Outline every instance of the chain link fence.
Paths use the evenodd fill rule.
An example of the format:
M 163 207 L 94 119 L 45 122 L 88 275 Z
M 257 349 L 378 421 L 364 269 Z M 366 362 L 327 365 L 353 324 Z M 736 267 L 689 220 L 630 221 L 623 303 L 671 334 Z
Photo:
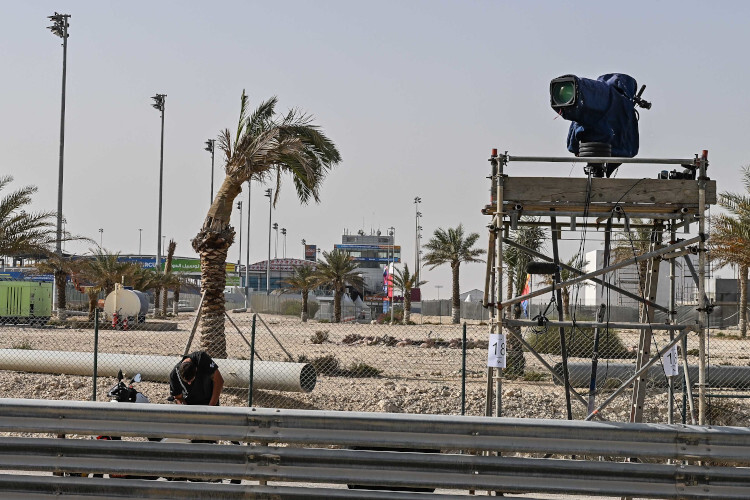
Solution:
M 487 381 L 488 317 L 465 320 L 466 343 L 463 324 L 450 324 L 449 309 L 428 302 L 416 305 L 409 324 L 390 324 L 390 315 L 378 310 L 344 305 L 341 323 L 331 323 L 330 302 L 312 299 L 309 322 L 300 321 L 301 300 L 295 295 L 267 296 L 250 296 L 250 308 L 244 309 L 244 297 L 230 297 L 223 325 L 227 356 L 216 361 L 226 382 L 221 404 L 305 409 L 485 415 L 487 388 L 494 395 L 496 380 Z M 63 321 L 53 319 L 47 325 L 0 324 L 0 387 L 2 397 L 108 401 L 107 391 L 115 384 L 118 369 L 128 379 L 141 372 L 143 381 L 135 386 L 154 403 L 166 403 L 169 395 L 168 374 L 179 360 L 195 330 L 189 351 L 200 350 L 207 337 L 195 315 L 201 296 L 181 295 L 178 310 L 163 318 L 129 319 L 128 325 L 102 314 L 97 326 L 85 313 L 73 314 Z M 553 377 L 545 364 L 560 372 L 560 334 L 558 328 L 521 328 L 521 334 L 538 355 L 509 340 L 508 367 L 500 380 L 501 416 L 532 418 L 567 418 L 564 388 Z M 717 425 L 750 425 L 750 357 L 747 340 L 734 329 L 710 327 L 708 340 L 708 422 Z M 595 398 L 597 406 L 634 373 L 640 331 L 611 329 L 601 332 Z M 643 421 L 666 422 L 671 411 L 675 422 L 691 422 L 691 401 L 682 364 L 671 386 L 660 361 L 649 370 Z M 592 329 L 575 327 L 565 330 L 572 388 L 588 401 L 594 337 Z M 691 332 L 678 349 L 687 356 L 694 407 L 697 413 L 698 335 Z M 600 415 L 610 421 L 628 421 L 633 391 L 628 387 Z M 651 353 L 656 353 L 670 341 L 670 332 L 654 331 Z M 573 395 L 573 418 L 586 418 L 586 406 Z M 252 370 L 253 392 L 249 391 L 252 345 L 256 353 Z M 93 381 L 94 352 L 99 376 Z M 427 315 L 434 309 L 444 315 Z M 684 322 L 693 321 L 686 312 Z M 394 315 L 400 322 L 401 310 Z

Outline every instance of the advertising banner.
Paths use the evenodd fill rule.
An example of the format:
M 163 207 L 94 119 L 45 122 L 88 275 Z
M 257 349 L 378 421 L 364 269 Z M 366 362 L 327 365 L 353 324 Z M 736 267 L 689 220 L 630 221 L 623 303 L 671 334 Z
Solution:
M 317 249 L 316 245 L 305 245 L 305 260 L 315 262 L 316 260 L 317 253 Z

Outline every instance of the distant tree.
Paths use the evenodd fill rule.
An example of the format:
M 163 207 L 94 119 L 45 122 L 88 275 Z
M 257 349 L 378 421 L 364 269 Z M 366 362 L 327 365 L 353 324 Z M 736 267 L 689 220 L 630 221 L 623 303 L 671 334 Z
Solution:
M 201 347 L 212 356 L 219 358 L 226 357 L 226 341 L 224 328 L 226 271 L 225 266 L 228 249 L 234 241 L 235 232 L 230 223 L 234 200 L 242 190 L 243 184 L 250 180 L 269 181 L 275 182 L 274 202 L 277 201 L 283 173 L 290 175 L 300 202 L 305 203 L 312 199 L 319 202 L 319 191 L 326 174 L 342 160 L 335 145 L 313 122 L 311 117 L 294 110 L 280 116 L 276 114 L 277 98 L 273 98 L 261 103 L 253 113 L 247 114 L 248 98 L 243 90 L 239 120 L 235 135 L 227 128 L 219 137 L 220 147 L 225 155 L 225 178 L 217 192 L 200 230 L 192 241 L 193 249 L 200 254 L 204 301 L 201 313 Z
M 424 263 L 432 269 L 443 264 L 450 264 L 452 272 L 452 322 L 457 325 L 460 321 L 460 266 L 462 262 L 484 262 L 478 257 L 486 253 L 483 249 L 473 247 L 479 237 L 478 232 L 465 235 L 463 225 L 459 224 L 456 228 L 443 229 L 439 228 L 435 230 L 432 238 L 423 246 L 428 251 L 424 257 Z
M 318 261 L 315 273 L 318 278 L 320 283 L 333 289 L 334 293 L 334 322 L 338 324 L 341 320 L 341 302 L 347 285 L 351 285 L 360 289 L 363 285 L 363 279 L 361 274 L 356 272 L 357 264 L 347 253 L 337 249 L 330 252 L 322 252 L 323 259 Z
M 308 303 L 309 293 L 319 286 L 320 279 L 316 273 L 312 264 L 305 264 L 295 268 L 294 274 L 282 282 L 287 285 L 283 292 L 299 292 L 302 297 L 302 301 L 301 322 L 307 322 L 309 315 Z
M 719 196 L 719 204 L 726 212 L 712 217 L 712 233 L 709 240 L 710 258 L 716 262 L 720 267 L 730 264 L 737 265 L 739 269 L 738 285 L 740 294 L 739 319 L 740 332 L 742 337 L 747 336 L 747 318 L 748 296 L 747 292 L 748 270 L 750 266 L 750 195 L 725 192 Z M 742 168 L 742 179 L 746 192 L 750 194 L 750 165 Z
M 425 281 L 418 281 L 418 278 L 416 274 L 411 274 L 408 267 L 408 264 L 404 263 L 403 269 L 396 269 L 393 275 L 393 286 L 401 291 L 404 299 L 404 310 L 403 323 L 406 324 L 410 321 L 411 299 L 411 292 L 413 288 L 417 288 L 428 282 Z

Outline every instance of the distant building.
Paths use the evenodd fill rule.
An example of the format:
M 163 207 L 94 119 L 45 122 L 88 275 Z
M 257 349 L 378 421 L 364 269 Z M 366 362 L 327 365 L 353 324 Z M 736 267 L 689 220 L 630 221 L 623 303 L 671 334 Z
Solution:
M 379 295 L 383 293 L 383 271 L 389 262 L 400 263 L 401 247 L 395 244 L 395 237 L 391 235 L 383 235 L 380 231 L 367 235 L 361 230 L 356 234 L 349 234 L 346 230 L 342 238 L 342 243 L 334 246 L 334 248 L 348 253 L 358 265 L 357 269 L 363 276 L 366 294 L 372 294 Z

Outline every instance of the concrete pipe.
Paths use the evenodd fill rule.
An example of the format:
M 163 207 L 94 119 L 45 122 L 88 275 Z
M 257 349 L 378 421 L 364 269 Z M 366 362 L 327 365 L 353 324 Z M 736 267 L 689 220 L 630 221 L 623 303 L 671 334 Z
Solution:
M 24 372 L 92 376 L 93 372 L 93 353 L 83 352 L 30 350 L 16 349 L 0 349 L 0 370 L 20 371 Z M 311 392 L 316 384 L 316 373 L 312 364 L 255 360 L 254 365 L 254 388 L 259 389 L 293 392 Z M 98 353 L 98 376 L 116 377 L 119 370 L 128 376 L 140 373 L 144 381 L 161 382 L 168 383 L 170 372 L 179 360 L 179 356 L 140 355 L 105 353 Z M 215 359 L 225 380 L 225 386 L 230 387 L 245 388 L 249 386 L 250 360 L 222 359 Z
M 734 366 L 716 366 L 707 367 L 707 383 L 710 388 L 737 389 L 750 389 L 750 367 Z M 621 382 L 628 380 L 635 372 L 635 364 L 622 364 L 604 363 L 600 360 L 597 369 L 597 387 L 602 388 L 610 380 Z M 589 387 L 591 375 L 591 363 L 569 363 L 568 367 L 570 383 L 572 387 Z M 661 365 L 657 363 L 648 370 L 646 379 L 649 384 L 662 387 L 667 387 L 668 383 Z M 684 380 L 682 363 L 679 367 L 679 375 L 674 378 L 675 388 L 681 388 Z M 698 366 L 690 365 L 688 369 L 690 380 L 697 382 L 698 378 Z M 560 362 L 553 367 L 559 375 L 562 371 Z

